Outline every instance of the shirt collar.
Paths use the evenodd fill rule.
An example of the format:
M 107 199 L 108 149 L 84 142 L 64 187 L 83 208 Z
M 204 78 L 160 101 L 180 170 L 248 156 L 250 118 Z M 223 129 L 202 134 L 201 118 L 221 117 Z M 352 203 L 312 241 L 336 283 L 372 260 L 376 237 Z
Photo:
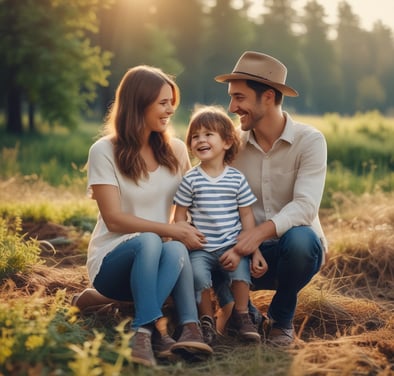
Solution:
M 285 127 L 281 135 L 278 140 L 282 140 L 290 144 L 294 141 L 295 133 L 294 121 L 288 113 L 284 111 L 283 113 L 286 119 Z M 247 131 L 243 133 L 243 138 L 246 143 L 250 143 L 254 145 L 257 145 L 254 135 L 252 131 Z

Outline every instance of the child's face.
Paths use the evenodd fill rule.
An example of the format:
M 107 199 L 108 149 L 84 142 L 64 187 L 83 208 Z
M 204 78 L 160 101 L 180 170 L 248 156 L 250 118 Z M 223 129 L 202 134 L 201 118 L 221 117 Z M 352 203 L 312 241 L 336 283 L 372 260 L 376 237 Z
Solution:
M 219 133 L 215 131 L 209 130 L 202 126 L 201 128 L 193 132 L 191 136 L 191 143 L 190 147 L 192 154 L 196 157 L 201 161 L 209 161 L 218 158 L 224 159 L 225 153 L 232 145 L 223 140 Z

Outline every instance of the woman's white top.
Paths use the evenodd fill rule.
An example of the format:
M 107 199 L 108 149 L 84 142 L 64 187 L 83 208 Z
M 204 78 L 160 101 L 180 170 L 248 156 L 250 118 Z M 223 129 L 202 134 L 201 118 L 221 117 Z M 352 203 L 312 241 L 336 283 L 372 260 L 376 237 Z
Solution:
M 88 196 L 94 200 L 92 186 L 100 184 L 118 186 L 122 210 L 133 215 L 145 219 L 165 223 L 169 221 L 175 193 L 183 175 L 189 167 L 189 161 L 186 146 L 180 139 L 172 138 L 171 142 L 175 155 L 180 162 L 181 170 L 175 175 L 166 167 L 160 165 L 155 171 L 149 172 L 148 177 L 138 181 L 138 185 L 131 179 L 123 175 L 117 167 L 114 157 L 114 146 L 109 137 L 103 137 L 94 143 L 89 150 L 88 165 Z M 103 258 L 118 245 L 126 240 L 138 235 L 138 233 L 121 234 L 108 231 L 100 213 L 98 213 L 97 222 L 92 234 L 88 248 L 87 263 L 88 275 L 92 283 L 100 268 Z

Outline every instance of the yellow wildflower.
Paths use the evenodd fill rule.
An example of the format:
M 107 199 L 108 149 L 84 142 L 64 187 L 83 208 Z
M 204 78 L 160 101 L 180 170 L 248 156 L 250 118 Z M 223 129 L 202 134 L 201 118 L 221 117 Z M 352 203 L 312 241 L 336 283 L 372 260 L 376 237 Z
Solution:
M 43 336 L 35 335 L 31 335 L 26 339 L 25 344 L 25 346 L 27 350 L 32 350 L 36 348 L 40 347 L 44 344 L 44 340 Z
M 15 340 L 12 336 L 12 330 L 4 329 L 0 332 L 1 333 L 0 342 L 0 364 L 4 364 L 7 359 L 12 356 L 12 348 L 14 344 Z

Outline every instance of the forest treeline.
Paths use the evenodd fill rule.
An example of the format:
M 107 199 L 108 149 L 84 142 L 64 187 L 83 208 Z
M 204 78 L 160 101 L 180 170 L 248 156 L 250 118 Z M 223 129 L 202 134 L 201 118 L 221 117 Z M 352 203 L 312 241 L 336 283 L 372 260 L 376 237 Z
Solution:
M 334 112 L 344 115 L 376 109 L 385 114 L 392 114 L 394 109 L 391 100 L 394 96 L 394 42 L 391 28 L 378 21 L 371 30 L 363 29 L 357 12 L 345 0 L 338 4 L 336 24 L 327 24 L 323 0 L 309 0 L 303 8 L 296 8 L 294 0 L 260 0 L 266 9 L 263 14 L 251 13 L 252 0 L 101 0 L 75 0 L 71 2 L 64 0 L 1 0 L 0 5 L 0 83 L 4 89 L 0 92 L 0 107 L 5 110 L 6 130 L 18 133 L 23 131 L 23 113 L 27 113 L 30 129 L 34 129 L 36 115 L 49 122 L 73 126 L 77 114 L 94 114 L 102 117 L 113 99 L 114 91 L 120 79 L 129 67 L 139 64 L 155 65 L 176 76 L 182 92 L 182 108 L 189 109 L 196 103 L 208 103 L 227 104 L 228 99 L 225 86 L 212 80 L 215 75 L 231 71 L 242 51 L 254 50 L 271 54 L 284 62 L 288 68 L 288 83 L 299 91 L 300 97 L 285 101 L 285 106 L 299 113 L 319 114 Z

